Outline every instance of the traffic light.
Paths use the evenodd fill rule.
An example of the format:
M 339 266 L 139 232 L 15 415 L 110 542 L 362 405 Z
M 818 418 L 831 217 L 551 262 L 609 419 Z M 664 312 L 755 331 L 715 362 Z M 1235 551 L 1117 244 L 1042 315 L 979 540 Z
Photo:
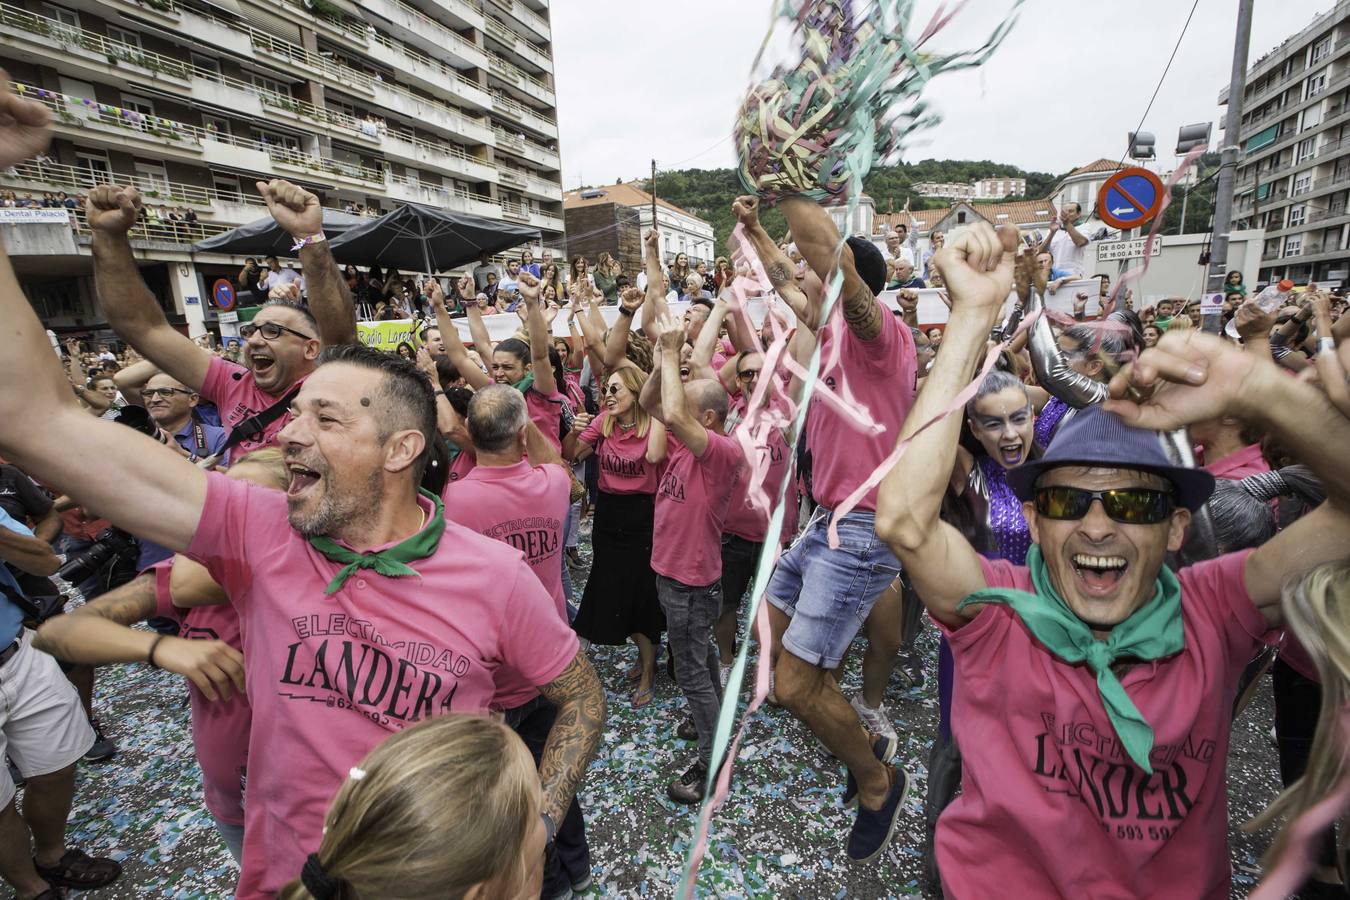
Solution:
M 1182 157 L 1196 147 L 1201 146 L 1208 147 L 1211 137 L 1212 123 L 1202 123 L 1184 126 L 1179 129 L 1175 154 Z
M 1129 156 L 1137 161 L 1150 160 L 1156 158 L 1154 134 L 1145 132 L 1130 132 L 1129 137 Z

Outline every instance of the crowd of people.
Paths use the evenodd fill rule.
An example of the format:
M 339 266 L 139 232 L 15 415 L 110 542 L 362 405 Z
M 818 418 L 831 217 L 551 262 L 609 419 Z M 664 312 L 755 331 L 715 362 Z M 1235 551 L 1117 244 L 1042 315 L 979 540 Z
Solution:
M 241 329 L 242 363 L 173 329 L 142 279 L 127 235 L 143 212 L 135 189 L 100 185 L 86 197 L 99 307 L 125 348 L 52 346 L 0 250 L 1 471 L 17 497 L 0 512 L 0 747 L 13 764 L 0 778 L 0 875 L 23 900 L 49 900 L 116 881 L 121 867 L 66 843 L 75 764 L 100 740 L 88 701 L 95 666 L 139 663 L 185 676 L 205 804 L 240 869 L 236 897 L 571 897 L 592 883 L 580 787 L 604 730 L 607 692 L 587 659 L 590 645 L 634 646 L 627 702 L 647 706 L 663 645 L 689 714 L 671 736 L 693 743 L 689 760 L 659 788 L 676 803 L 702 804 L 721 771 L 713 741 L 756 565 L 764 552 L 777 557 L 768 588 L 770 694 L 843 765 L 841 801 L 857 808 L 850 831 L 819 852 L 867 864 L 887 850 L 915 776 L 896 762 L 897 733 L 882 700 L 888 681 L 936 669 L 942 708 L 925 785 L 927 875 L 948 896 L 1227 897 L 1227 753 L 1231 721 L 1272 659 L 1283 794 L 1274 813 L 1294 819 L 1343 785 L 1350 607 L 1349 326 L 1342 302 L 1316 290 L 1274 315 L 1231 291 L 1238 340 L 1196 329 L 1187 301 L 1136 311 L 1102 287 L 1103 314 L 1052 315 L 1044 301 L 1060 271 L 1081 277 L 1082 238 L 1070 207 L 1040 246 L 1024 248 L 1015 228 L 974 225 L 932 238 L 928 252 L 898 229 L 885 250 L 839 233 L 826 208 L 799 197 L 779 201 L 790 235 L 769 235 L 750 195 L 732 207 L 744 240 L 712 267 L 662 260 L 655 231 L 643 236 L 643 272 L 625 274 L 612 258 L 483 263 L 449 282 L 337 266 L 322 236 L 319 198 L 280 179 L 259 187 L 275 223 L 295 239 L 300 268 L 250 259 L 238 277 L 262 307 Z M 1344 894 L 1334 827 L 1288 838 L 1306 898 Z M 0 167 L 40 153 L 49 137 L 44 108 L 0 92 Z M 360 345 L 355 322 L 375 306 L 429 321 L 395 353 Z M 944 327 L 923 331 L 911 291 L 938 283 L 951 307 Z M 570 574 L 584 513 L 592 516 L 593 569 L 579 592 Z M 937 661 L 923 660 L 913 642 L 926 614 L 942 637 Z M 746 301 L 750 270 L 766 273 L 767 312 L 755 322 Z M 863 690 L 847 697 L 835 673 L 861 650 Z M 493 341 L 485 321 L 492 313 L 520 318 L 513 337 Z M 84 600 L 64 609 L 49 577 L 59 572 Z M 804 372 L 819 353 L 819 384 L 806 400 Z M 889 283 L 900 291 L 898 310 L 878 301 Z

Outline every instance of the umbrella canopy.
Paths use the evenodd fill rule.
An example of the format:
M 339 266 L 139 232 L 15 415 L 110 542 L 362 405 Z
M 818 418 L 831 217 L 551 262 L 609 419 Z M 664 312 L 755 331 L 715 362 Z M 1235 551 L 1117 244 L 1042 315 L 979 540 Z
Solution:
M 231 230 L 201 241 L 193 246 L 193 251 L 206 251 L 238 255 L 294 257 L 292 236 L 284 230 L 268 215 Z M 370 218 L 323 208 L 323 231 L 330 240 L 359 225 L 374 221 Z
M 366 265 L 375 264 L 404 271 L 443 272 L 487 255 L 540 239 L 540 230 L 408 203 L 376 219 L 369 219 L 329 243 L 337 261 Z

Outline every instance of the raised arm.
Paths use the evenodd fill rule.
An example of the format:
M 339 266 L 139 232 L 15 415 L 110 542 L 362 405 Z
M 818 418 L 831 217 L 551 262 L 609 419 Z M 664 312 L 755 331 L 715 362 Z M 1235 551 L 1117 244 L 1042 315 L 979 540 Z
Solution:
M 257 181 L 256 186 L 274 219 L 296 242 L 304 244 L 299 248 L 299 258 L 305 283 L 308 306 L 317 323 L 321 343 L 326 347 L 357 342 L 355 306 L 345 280 L 333 257 L 323 232 L 322 209 L 319 199 L 313 194 L 285 180 L 275 179 L 267 182 Z
M 587 443 L 580 440 L 580 436 L 593 419 L 591 415 L 583 411 L 575 414 L 571 428 L 562 441 L 562 456 L 573 463 L 579 463 L 589 457 L 594 451 L 594 447 Z
M 158 367 L 148 360 L 142 360 L 118 371 L 113 378 L 118 389 L 129 402 L 138 405 L 144 405 L 140 392 L 142 388 L 150 378 L 159 373 Z
M 490 364 L 493 357 L 493 344 L 486 326 L 482 317 L 482 308 L 476 301 L 467 307 L 466 314 L 471 337 L 474 342 L 474 347 L 485 364 Z
M 654 323 L 661 350 L 659 391 L 660 402 L 658 407 L 648 407 L 649 413 L 660 422 L 698 457 L 703 455 L 709 441 L 708 432 L 689 407 L 684 384 L 679 378 L 680 352 L 686 338 L 682 324 L 672 315 L 668 313 Z
M 630 287 L 624 289 L 619 298 L 618 315 L 606 338 L 603 363 L 606 372 L 613 372 L 627 365 L 633 365 L 626 355 L 633 319 L 638 309 L 642 308 L 645 300 L 651 298 L 650 290 L 645 294 L 636 288 Z
M 852 250 L 846 245 L 840 246 L 840 234 L 828 212 L 816 204 L 800 198 L 793 197 L 784 200 L 781 206 L 798 249 L 811 268 L 827 287 L 838 263 L 844 276 L 840 297 L 845 322 L 854 335 L 862 340 L 873 340 L 880 334 L 884 315 L 889 314 L 856 272 Z
M 759 199 L 749 195 L 738 197 L 733 204 L 733 212 L 759 258 L 774 289 L 787 304 L 802 325 L 814 332 L 818 329 L 820 309 L 818 304 L 813 304 L 802 290 L 796 279 L 796 267 L 763 227 L 758 217 Z
M 669 312 L 664 285 L 664 275 L 661 264 L 659 245 L 659 232 L 654 228 L 650 228 L 644 236 L 644 272 L 647 277 L 646 297 L 650 302 L 642 314 L 641 326 L 645 332 L 651 324 Z
M 559 390 L 548 350 L 552 343 L 550 330 L 542 310 L 541 295 L 541 282 L 531 274 L 522 270 L 518 275 L 519 289 L 526 308 L 525 323 L 527 327 L 531 357 L 531 369 L 534 375 L 534 388 L 545 396 L 551 396 Z
M 712 368 L 712 358 L 719 343 L 722 324 L 726 321 L 731 308 L 726 298 L 720 295 L 715 302 L 712 311 L 705 322 L 694 345 L 689 363 L 690 369 L 690 379 L 708 379 L 719 380 L 721 375 Z
M 446 309 L 445 296 L 439 284 L 433 280 L 427 295 L 433 308 L 446 350 L 446 355 L 471 387 L 476 390 L 493 383 L 491 378 L 472 362 L 455 326 Z M 472 276 L 463 276 L 459 282 L 459 290 L 463 293 L 467 286 L 472 291 Z M 476 304 L 471 304 L 470 309 L 476 309 Z
M 1328 500 L 1258 548 L 1245 563 L 1244 580 L 1249 597 L 1273 625 L 1282 622 L 1281 585 L 1320 564 L 1344 558 L 1350 542 L 1350 469 L 1345 465 L 1344 448 L 1350 445 L 1350 422 L 1318 389 L 1220 338 L 1193 328 L 1165 334 L 1156 347 L 1149 349 L 1112 379 L 1108 407 L 1131 425 L 1162 431 L 1232 415 L 1263 430 L 1293 457 L 1310 468 L 1326 488 Z M 1141 404 L 1124 398 L 1131 387 L 1152 396 Z
M 913 438 L 902 463 L 892 468 L 879 487 L 876 532 L 894 550 L 913 582 L 917 594 L 934 617 L 950 627 L 959 627 L 979 612 L 974 606 L 958 612 L 956 607 L 967 595 L 986 587 L 975 551 L 959 531 L 939 518 L 942 500 L 950 479 L 962 422 L 959 412 L 920 432 L 919 427 L 944 411 L 970 381 L 984 353 L 985 340 L 1011 287 L 1016 239 L 1015 228 L 999 233 L 982 223 L 958 234 L 933 260 L 944 278 L 954 303 L 941 348 L 907 419 L 900 439 Z
M 210 354 L 171 326 L 154 296 L 144 282 L 127 237 L 128 231 L 136 222 L 141 210 L 141 196 L 135 188 L 100 185 L 89 191 L 86 200 L 86 216 L 92 235 L 95 282 L 99 304 L 114 331 L 158 368 L 195 391 L 201 391 L 211 359 Z

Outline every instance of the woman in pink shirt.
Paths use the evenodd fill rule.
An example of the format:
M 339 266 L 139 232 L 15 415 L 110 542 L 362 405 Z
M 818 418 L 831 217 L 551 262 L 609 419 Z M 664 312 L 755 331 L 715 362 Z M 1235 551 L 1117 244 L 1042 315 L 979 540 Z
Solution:
M 563 443 L 564 456 L 575 463 L 596 454 L 600 471 L 592 537 L 595 558 L 574 625 L 578 634 L 596 644 L 623 645 L 631 637 L 639 650 L 639 663 L 627 673 L 638 683 L 632 696 L 632 707 L 641 708 L 651 702 L 656 646 L 665 627 L 651 566 L 654 506 L 660 468 L 666 457 L 666 429 L 642 408 L 637 401 L 647 376 L 635 366 L 624 366 L 607 377 L 603 398 L 604 412 L 596 420 L 580 414 Z
M 238 613 L 228 602 L 183 609 L 174 603 L 190 596 L 223 596 L 220 588 L 199 564 L 179 555 L 155 565 L 139 578 L 80 608 L 77 613 L 49 620 L 40 630 L 34 645 L 62 659 L 94 665 L 149 660 L 157 667 L 189 678 L 193 742 L 202 773 L 205 804 L 236 863 L 241 860 L 243 836 L 243 791 L 252 713 L 243 690 L 242 645 Z M 282 491 L 291 478 L 278 449 L 265 449 L 246 455 L 229 470 L 229 477 Z M 179 621 L 181 637 L 161 637 L 152 632 L 132 629 L 128 626 L 156 615 Z

